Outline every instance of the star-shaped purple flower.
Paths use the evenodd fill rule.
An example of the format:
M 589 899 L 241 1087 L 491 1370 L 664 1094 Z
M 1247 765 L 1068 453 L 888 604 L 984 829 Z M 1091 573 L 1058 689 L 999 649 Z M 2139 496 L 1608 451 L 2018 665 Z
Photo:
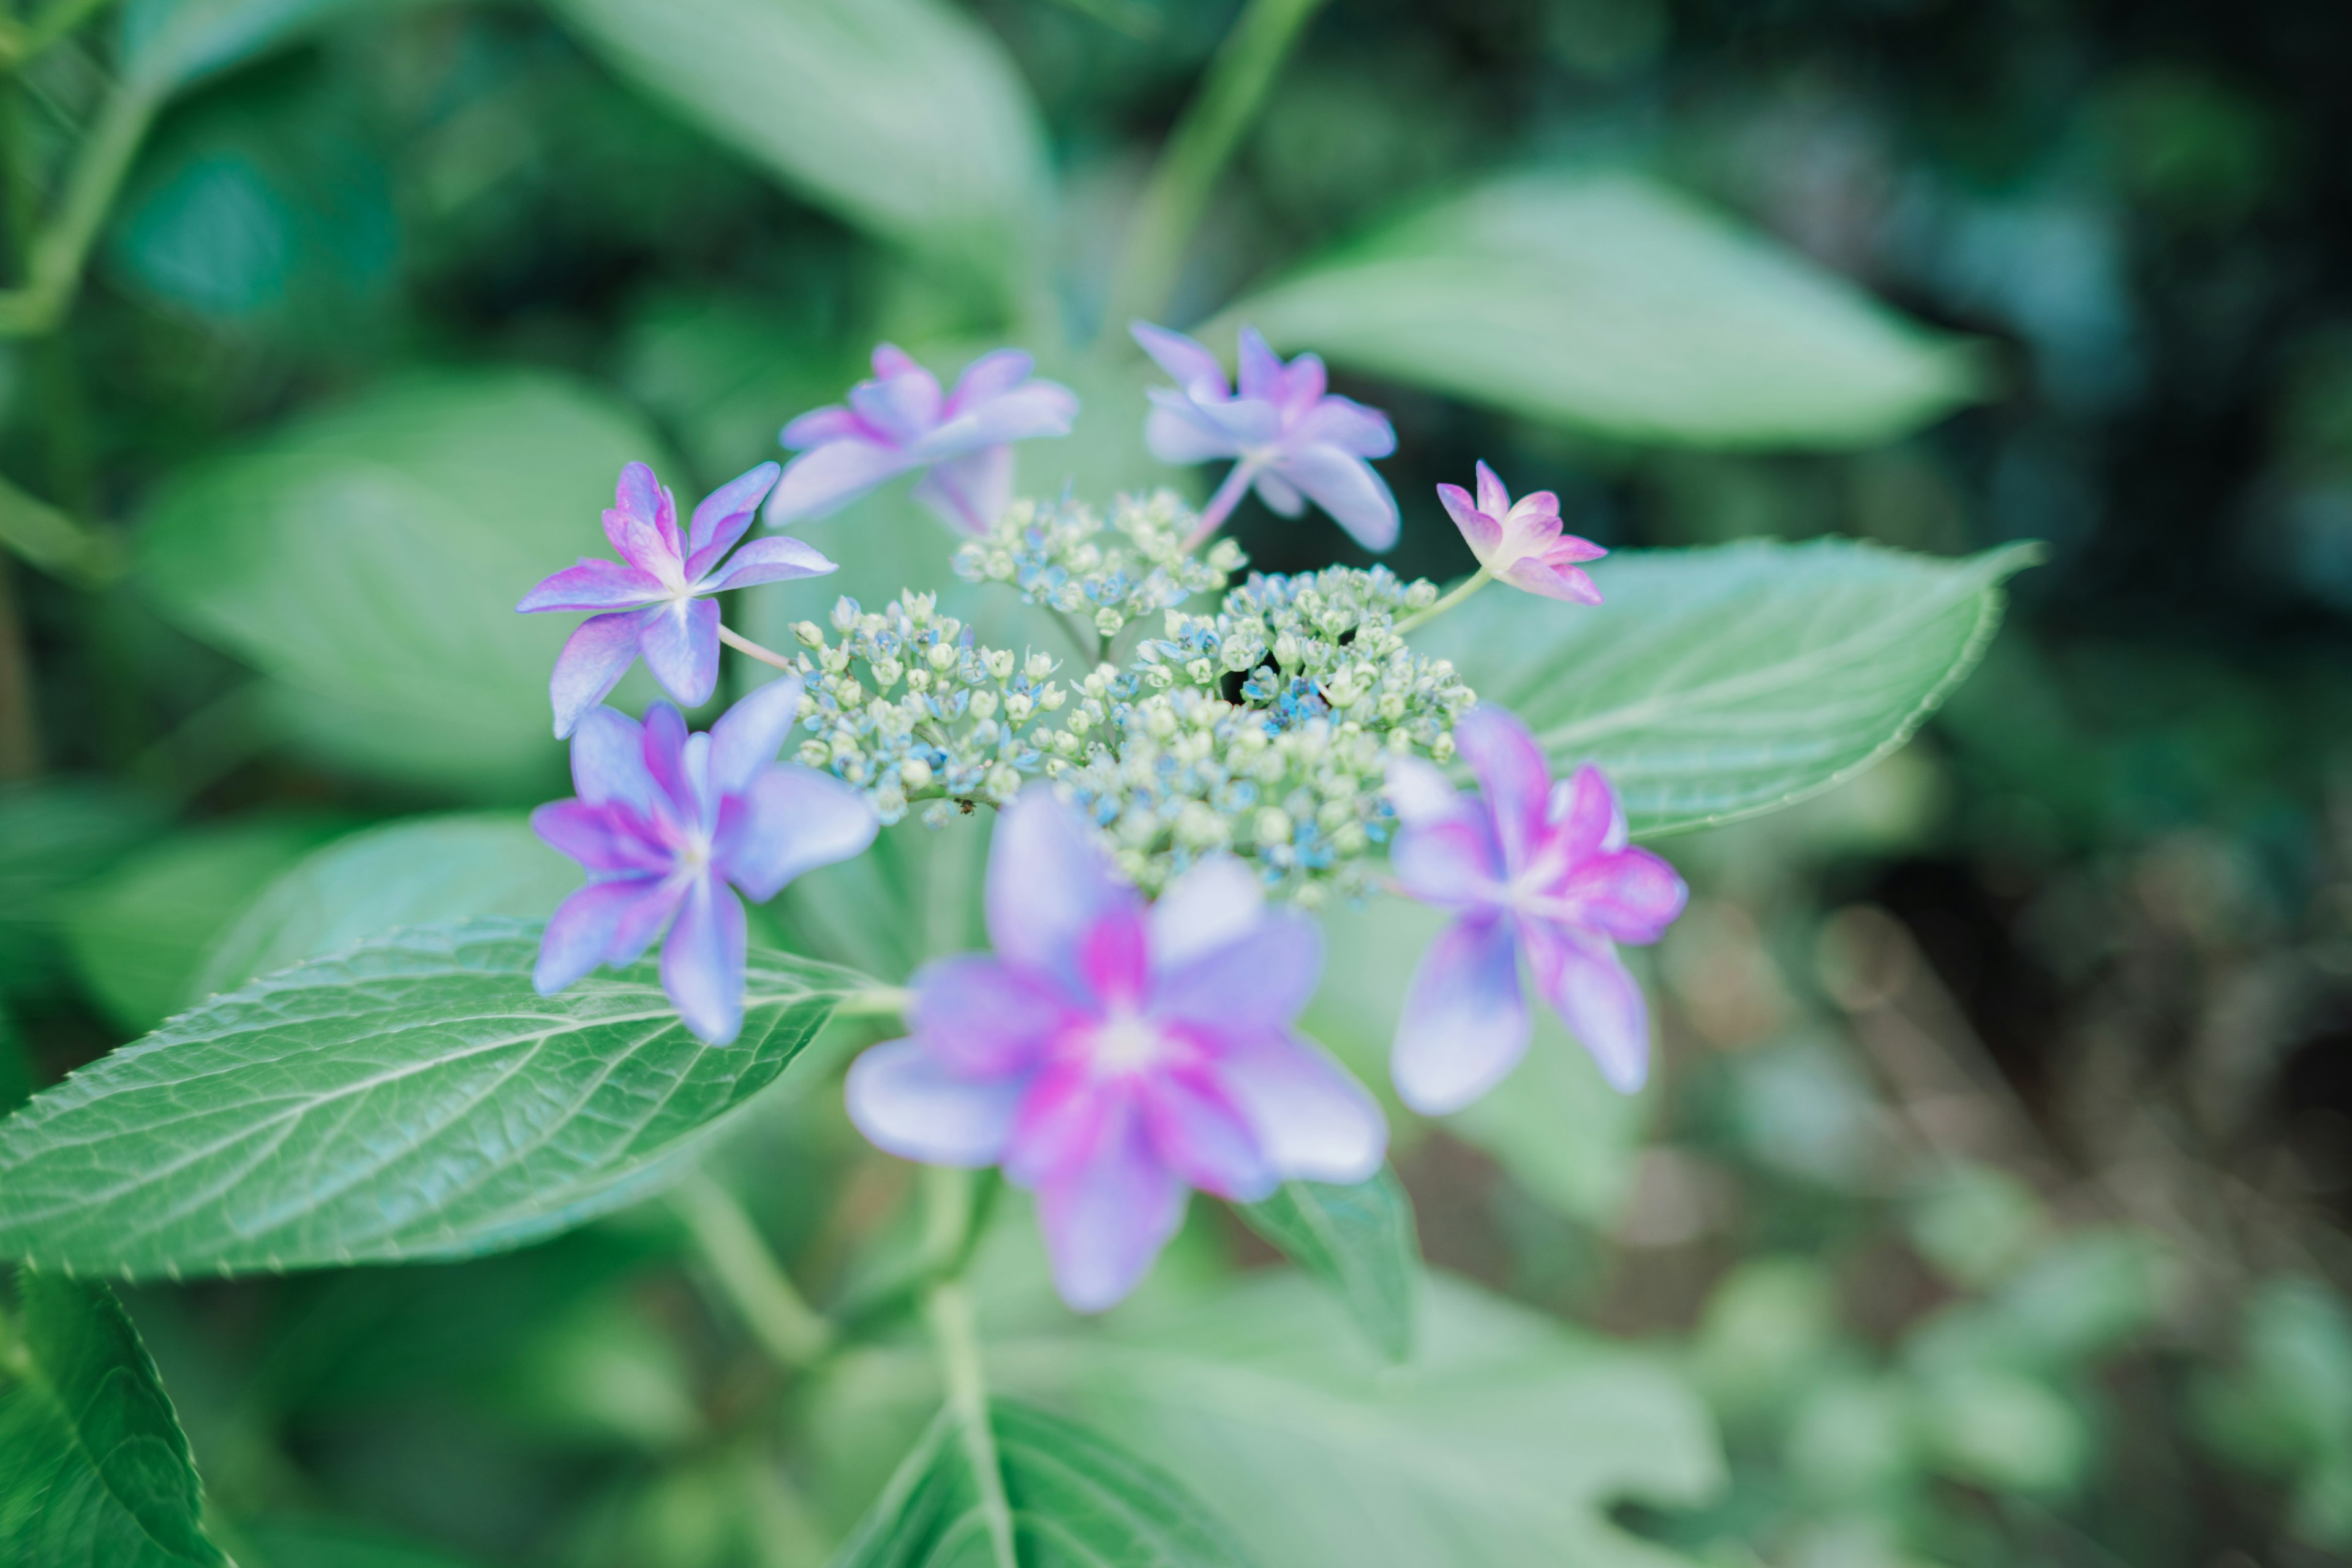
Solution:
M 1202 513 L 1194 542 L 1214 532 L 1250 487 L 1275 512 L 1296 518 L 1310 499 L 1369 550 L 1386 551 L 1399 537 L 1399 509 L 1390 488 L 1366 459 L 1393 453 L 1395 435 L 1384 414 L 1328 391 L 1325 365 L 1315 353 L 1303 353 L 1286 365 L 1254 327 L 1239 333 L 1239 393 L 1229 386 L 1217 357 L 1194 339 L 1138 321 L 1129 329 L 1138 342 L 1179 384 L 1150 391 L 1155 407 L 1147 423 L 1146 441 L 1155 456 L 1171 464 L 1192 464 L 1226 458 L 1238 459 Z
M 1389 790 L 1401 821 L 1391 864 L 1403 892 L 1456 915 L 1424 954 L 1412 980 L 1391 1056 L 1393 1079 L 1405 1104 L 1430 1115 L 1460 1110 L 1502 1081 L 1524 1053 L 1530 1030 L 1517 965 L 1523 953 L 1543 999 L 1586 1047 L 1612 1087 L 1632 1093 L 1646 1079 L 1650 1025 L 1642 992 L 1615 952 L 1616 942 L 1654 942 L 1683 910 L 1687 889 L 1670 866 L 1653 852 L 1629 846 L 1625 816 L 1603 775 L 1590 764 L 1556 784 L 1541 749 L 1520 721 L 1496 707 L 1480 706 L 1456 723 L 1455 743 L 1483 788 L 1478 795 L 1461 795 L 1429 763 L 1408 758 L 1393 765 Z
M 1560 600 L 1598 605 L 1601 593 L 1578 564 L 1607 554 L 1605 549 L 1580 537 L 1565 534 L 1556 495 L 1549 490 L 1532 492 L 1515 503 L 1494 471 L 1483 460 L 1476 463 L 1476 499 L 1454 484 L 1437 485 L 1439 498 L 1486 574 L 1527 591 Z
M 662 983 L 693 1033 L 710 1044 L 727 1044 L 740 1029 L 747 943 L 746 915 L 735 889 L 762 903 L 805 870 L 855 857 L 872 842 L 879 826 L 873 810 L 856 789 L 812 769 L 776 763 L 803 695 L 799 677 L 790 675 L 752 691 L 730 708 L 707 732 L 689 733 L 677 708 L 656 702 L 642 725 L 609 707 L 596 707 L 583 718 L 572 739 L 572 763 L 577 796 L 538 807 L 530 819 L 538 836 L 588 870 L 590 882 L 562 902 L 546 928 L 533 981 L 541 995 L 558 993 L 602 964 L 633 963 L 667 927 L 660 965 Z
M 853 387 L 846 406 L 829 405 L 798 416 L 782 431 L 781 444 L 798 451 L 769 501 L 767 520 L 772 527 L 827 515 L 894 476 L 921 468 L 930 470 L 914 490 L 916 498 L 954 530 L 983 535 L 1012 500 L 1013 456 L 1009 443 L 1037 437 L 1068 436 L 1079 405 L 1076 395 L 1059 384 L 1034 377 L 1032 356 L 1009 348 L 986 354 L 964 369 L 952 391 L 943 395 L 938 380 L 901 350 L 886 342 L 873 351 L 874 378 Z
M 1333 1059 L 1290 1027 L 1316 987 L 1321 962 L 1319 929 L 1301 913 L 1265 910 L 1258 880 L 1234 862 L 1202 862 L 1150 905 L 1115 877 L 1083 818 L 1037 788 L 1005 808 L 992 846 L 985 910 L 994 952 L 938 960 L 915 977 L 909 1037 L 872 1047 L 853 1065 L 847 1085 L 849 1115 L 884 1150 L 929 1163 L 969 1167 L 1002 1163 L 1008 1181 L 1035 1193 L 1057 1289 L 1075 1310 L 1101 1310 L 1129 1293 L 1180 1223 L 1188 1185 L 1235 1202 L 1265 1199 L 1286 1178 L 1352 1184 L 1373 1175 L 1385 1152 L 1386 1129 L 1375 1101 Z
M 599 610 L 573 631 L 558 656 L 550 682 L 555 735 L 561 740 L 609 694 L 640 654 L 661 686 L 689 708 L 709 700 L 717 680 L 720 628 L 719 607 L 709 595 L 727 589 L 833 573 L 837 565 L 797 538 L 762 538 L 737 549 L 780 471 L 773 462 L 764 463 L 709 495 L 695 510 L 686 538 L 680 539 L 674 498 L 647 465 L 636 461 L 622 469 L 614 506 L 602 516 L 604 532 L 623 561 L 587 557 L 539 583 L 517 605 L 519 612 Z

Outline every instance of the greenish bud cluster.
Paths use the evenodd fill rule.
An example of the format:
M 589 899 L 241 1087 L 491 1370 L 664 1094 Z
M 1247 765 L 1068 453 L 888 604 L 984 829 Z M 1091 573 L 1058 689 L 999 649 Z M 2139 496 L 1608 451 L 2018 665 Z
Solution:
M 1373 848 L 1387 840 L 1393 816 L 1381 792 L 1391 758 L 1408 754 L 1449 761 L 1454 718 L 1476 700 L 1448 662 L 1415 653 L 1392 628 L 1400 616 L 1434 602 L 1433 584 L 1404 584 L 1384 569 L 1332 568 L 1311 575 L 1254 577 L 1211 616 L 1166 612 L 1166 637 L 1143 642 L 1127 671 L 1106 665 L 1085 679 L 1057 731 L 1039 735 L 1047 770 L 1112 837 L 1123 870 L 1149 892 L 1202 856 L 1230 850 L 1260 865 L 1273 890 L 1311 906 L 1334 889 L 1351 897 L 1368 887 Z
M 960 620 L 937 612 L 936 595 L 908 591 L 880 613 L 866 612 L 851 597 L 838 599 L 830 616 L 833 636 L 812 621 L 793 626 L 808 694 L 803 724 L 812 736 L 799 747 L 798 760 L 865 789 L 884 822 L 898 821 L 915 800 L 938 799 L 940 820 L 955 808 L 947 802 L 1003 804 L 1041 770 L 1043 758 L 1036 733 L 1043 721 L 1064 707 L 1069 693 L 1051 678 L 1057 663 L 1046 655 L 981 647 Z
M 1029 601 L 1083 620 L 1107 640 L 1130 623 L 1171 608 L 1193 595 L 1223 589 L 1244 560 L 1237 545 L 1221 540 L 1201 559 L 1187 553 L 1184 542 L 1198 517 L 1173 491 L 1163 489 L 1145 497 L 1121 496 L 1107 522 L 1088 506 L 1072 500 L 1048 505 L 1023 499 L 1005 510 L 987 537 L 962 544 L 953 559 L 953 569 L 967 581 L 1012 584 Z

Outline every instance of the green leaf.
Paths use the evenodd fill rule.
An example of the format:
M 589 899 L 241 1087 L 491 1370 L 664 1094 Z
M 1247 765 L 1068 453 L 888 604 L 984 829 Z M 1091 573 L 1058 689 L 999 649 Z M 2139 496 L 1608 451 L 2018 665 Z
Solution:
M 1501 177 L 1367 234 L 1226 311 L 1211 337 L 1224 342 L 1232 326 L 1254 322 L 1283 351 L 1316 350 L 1344 368 L 1433 388 L 1474 402 L 1632 441 L 1727 447 L 1869 446 L 1888 440 L 1981 395 L 1974 356 L 1959 343 L 1908 324 L 1844 281 L 1655 182 L 1626 173 Z
M 1628 1192 L 1650 1113 L 1650 1098 L 1620 1094 L 1607 1085 L 1588 1056 L 1548 1009 L 1536 1008 L 1528 1057 L 1496 1089 L 1474 1106 L 1444 1121 L 1448 1131 L 1488 1151 L 1533 1195 L 1570 1217 L 1597 1226 L 1610 1223 Z M 1324 980 L 1303 1022 L 1307 1033 L 1333 1047 L 1367 1083 L 1388 1086 L 1390 1052 L 1409 980 L 1421 955 L 1447 921 L 1444 912 L 1400 899 L 1381 898 L 1360 907 L 1323 910 L 1328 956 Z
M 1103 1332 L 1000 1342 L 989 1347 L 991 1374 L 1000 1384 L 1066 1406 L 1208 1499 L 1258 1559 L 1270 1563 L 1347 1563 L 1352 1568 L 1518 1568 L 1573 1562 L 1581 1568 L 1657 1568 L 1681 1560 L 1618 1529 L 1605 1511 L 1622 1500 L 1685 1506 L 1706 1500 L 1721 1483 L 1723 1465 L 1706 1413 L 1693 1394 L 1661 1367 L 1623 1349 L 1591 1341 L 1445 1276 L 1433 1276 L 1423 1295 L 1421 1344 L 1412 1363 L 1390 1366 L 1347 1330 L 1336 1302 L 1299 1276 L 1272 1271 L 1160 1317 L 1114 1318 Z
M 1403 1361 L 1412 1353 L 1415 1299 L 1423 1269 L 1410 1198 L 1391 1170 L 1385 1168 L 1369 1181 L 1353 1186 L 1290 1181 L 1265 1202 L 1235 1205 L 1235 1212 L 1257 1233 L 1300 1267 L 1333 1288 L 1364 1332 L 1391 1360 Z
M 5 1008 L 0 1008 L 0 1117 L 4 1117 L 30 1097 L 37 1088 L 32 1065 L 26 1055 L 26 1047 L 13 1018 Z
M 153 89 L 176 89 L 294 42 L 342 17 L 367 10 L 387 10 L 400 0 L 134 0 L 123 11 L 119 65 L 124 75 Z
M 1024 1568 L 1245 1568 L 1253 1561 L 1199 1500 L 1173 1479 L 1079 1426 L 1018 1402 L 999 1399 L 992 1403 L 991 1419 L 1008 1500 L 1013 1512 L 1016 1549 Z M 831 1568 L 988 1568 L 992 1558 L 969 1464 L 953 1420 L 945 1414 L 930 1426 L 854 1534 L 832 1561 Z
M 200 1485 L 184 1436 L 151 1360 L 126 1316 L 106 1287 L 19 1271 L 16 1323 L 0 1317 L 0 1559 L 17 1568 L 218 1568 L 226 1561 L 202 1533 Z
M 843 970 L 761 952 L 752 957 L 742 1037 L 723 1048 L 703 1045 L 684 1028 L 647 960 L 619 976 L 599 973 L 553 998 L 535 995 L 530 976 L 540 929 L 528 921 L 496 920 L 410 928 L 221 995 L 39 1095 L 0 1128 L 0 1253 L 42 1267 L 142 1278 L 463 1256 L 520 1245 L 643 1196 L 677 1174 L 682 1159 L 773 1080 L 862 979 Z
M 534 582 L 583 554 L 607 551 L 598 522 L 620 468 L 633 458 L 667 464 L 660 441 L 640 420 L 589 389 L 541 373 L 499 372 L 418 376 L 289 426 L 253 451 L 204 464 L 171 485 L 148 513 L 139 563 L 150 592 L 178 624 L 274 677 L 270 710 L 299 743 L 342 764 L 390 778 L 526 799 L 561 777 L 562 752 L 552 737 L 546 696 L 549 671 L 575 616 L 515 614 L 514 605 Z
M 387 1539 L 373 1531 L 342 1522 L 306 1520 L 271 1520 L 241 1526 L 235 1542 L 239 1568 L 464 1568 L 457 1560 L 442 1553 Z
M 554 9 L 624 78 L 846 221 L 1009 287 L 1024 268 L 1046 200 L 1047 178 L 1043 130 L 1035 105 L 1003 47 L 975 21 L 939 0 L 554 0 Z
M 1438 620 L 1416 642 L 1453 658 L 1481 700 L 1510 708 L 1534 729 L 1558 768 L 1597 763 L 1617 788 L 1636 836 L 1655 836 L 1762 814 L 1832 787 L 1900 747 L 1974 666 L 2001 619 L 2004 580 L 2037 558 L 2037 545 L 2013 545 L 1961 560 L 1936 559 L 1842 539 L 1790 545 L 1759 540 L 1708 549 L 1622 552 L 1592 569 L 1606 602 L 1591 609 L 1489 587 L 1474 610 Z
M 63 965 L 61 921 L 65 892 L 87 883 L 163 828 L 162 814 L 152 803 L 107 784 L 79 783 L 0 787 L 0 995 L 25 996 L 43 992 L 58 977 Z
M 230 990 L 259 975 L 337 952 L 402 926 L 492 916 L 545 919 L 583 881 L 578 867 L 541 842 L 520 813 L 455 813 L 406 819 L 357 833 L 318 849 L 275 879 L 216 939 L 195 982 L 198 995 Z
M 278 874 L 342 826 L 328 820 L 272 817 L 198 828 L 174 836 L 135 855 L 68 901 L 65 931 L 78 971 L 108 1016 L 133 1036 L 146 1032 L 194 998 L 198 968 L 224 926 Z

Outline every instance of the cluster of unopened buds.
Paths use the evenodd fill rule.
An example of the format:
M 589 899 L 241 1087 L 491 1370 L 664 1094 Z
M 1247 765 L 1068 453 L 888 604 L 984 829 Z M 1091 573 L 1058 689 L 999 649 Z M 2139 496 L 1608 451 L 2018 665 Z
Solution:
M 688 1029 L 716 1046 L 739 1031 L 748 937 L 740 895 L 764 901 L 803 871 L 855 856 L 918 805 L 931 826 L 985 805 L 997 811 L 985 896 L 991 953 L 936 958 L 911 978 L 906 1036 L 866 1051 L 847 1081 L 852 1119 L 882 1149 L 937 1165 L 995 1167 L 1035 1196 L 1058 1286 L 1073 1307 L 1095 1310 L 1127 1295 L 1176 1228 L 1188 1188 L 1248 1203 L 1286 1181 L 1363 1182 L 1384 1158 L 1387 1129 L 1374 1098 L 1294 1025 L 1320 980 L 1321 931 L 1308 912 L 1332 897 L 1408 896 L 1453 916 L 1412 977 L 1391 1064 L 1402 1102 L 1429 1115 L 1458 1110 L 1496 1086 L 1522 1056 L 1531 1029 L 1521 971 L 1621 1090 L 1639 1089 L 1649 1059 L 1649 1014 L 1617 944 L 1654 942 L 1683 908 L 1685 885 L 1664 859 L 1632 845 L 1614 791 L 1591 766 L 1558 780 L 1538 740 L 1407 636 L 1495 579 L 1571 605 L 1601 602 L 1580 564 L 1603 552 L 1567 532 L 1549 491 L 1513 500 L 1483 462 L 1475 490 L 1438 487 L 1479 568 L 1448 595 L 1377 567 L 1231 581 L 1246 563 L 1217 531 L 1246 491 L 1289 517 L 1313 503 L 1376 551 L 1395 542 L 1398 506 L 1370 462 L 1395 444 L 1384 416 L 1328 392 L 1318 359 L 1283 360 L 1245 330 L 1234 384 L 1202 344 L 1140 323 L 1136 338 L 1178 384 L 1155 390 L 1146 440 L 1169 463 L 1233 463 L 1201 512 L 1170 491 L 1118 499 L 1107 520 L 1078 503 L 1013 500 L 1013 442 L 1069 433 L 1077 401 L 1011 350 L 975 362 L 950 391 L 895 347 L 876 350 L 876 378 L 784 428 L 790 465 L 764 464 L 707 498 L 681 528 L 674 499 L 642 464 L 625 470 L 604 529 L 621 561 L 587 559 L 545 581 L 519 607 L 594 611 L 564 646 L 551 684 L 558 736 L 571 736 L 576 797 L 540 808 L 534 825 L 590 876 L 549 922 L 536 978 L 544 994 L 662 944 L 661 977 Z M 956 574 L 1016 594 L 1059 620 L 1066 647 L 993 647 L 917 590 L 874 612 L 845 597 L 778 652 L 723 625 L 715 592 L 831 573 L 833 562 L 789 534 L 743 541 L 757 513 L 779 529 L 827 514 L 891 478 L 917 471 L 920 499 L 961 535 Z M 688 708 L 712 697 L 722 641 L 779 671 L 697 734 L 667 702 L 636 721 L 602 704 L 635 659 Z

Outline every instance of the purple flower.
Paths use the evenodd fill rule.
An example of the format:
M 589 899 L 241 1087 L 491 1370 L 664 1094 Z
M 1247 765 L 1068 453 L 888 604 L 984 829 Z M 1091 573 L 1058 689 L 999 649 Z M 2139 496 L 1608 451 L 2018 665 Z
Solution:
M 1083 817 L 1035 789 L 1005 808 L 992 845 L 985 913 L 995 952 L 938 960 L 916 976 L 908 1037 L 872 1047 L 853 1065 L 846 1088 L 851 1119 L 879 1147 L 910 1159 L 955 1167 L 1002 1163 L 1011 1183 L 1034 1192 L 1059 1292 L 1077 1310 L 1105 1309 L 1132 1290 L 1181 1219 L 1188 1185 L 1233 1201 L 1258 1201 L 1292 1177 L 1348 1184 L 1368 1180 L 1382 1161 L 1387 1131 L 1376 1103 L 1333 1059 L 1289 1026 L 1314 990 L 1322 961 L 1318 928 L 1299 912 L 1266 910 L 1257 879 L 1234 861 L 1205 862 L 1185 874 L 1153 905 L 1114 879 Z
M 1602 595 L 1577 563 L 1601 558 L 1607 551 L 1581 538 L 1565 533 L 1555 494 L 1548 490 L 1530 493 L 1514 504 L 1499 479 L 1483 460 L 1476 464 L 1477 500 L 1456 485 L 1439 484 L 1436 492 L 1486 573 L 1536 595 L 1589 605 L 1600 605 Z
M 622 470 L 613 507 L 603 515 L 604 532 L 623 562 L 587 557 L 541 581 L 517 605 L 519 612 L 600 610 L 575 629 L 558 656 L 551 679 L 555 736 L 563 739 L 609 693 L 641 653 L 656 679 L 677 700 L 691 708 L 709 700 L 717 680 L 720 628 L 719 608 L 708 595 L 730 588 L 833 573 L 837 565 L 801 541 L 782 536 L 754 540 L 720 564 L 750 529 L 761 499 L 777 481 L 778 465 L 765 462 L 710 494 L 695 510 L 687 537 L 680 539 L 674 498 L 645 463 L 632 462 Z
M 796 417 L 781 433 L 782 445 L 798 451 L 769 501 L 767 521 L 772 527 L 826 515 L 899 473 L 929 468 L 914 496 L 952 528 L 974 535 L 984 534 L 1012 500 L 1013 441 L 1068 435 L 1078 407 L 1076 395 L 1057 383 L 1033 378 L 1034 359 L 1012 349 L 992 352 L 970 364 L 944 397 L 937 379 L 901 350 L 885 342 L 872 352 L 875 377 L 852 388 L 846 407 L 830 405 Z
M 541 995 L 560 992 L 603 963 L 633 963 L 667 927 L 660 968 L 663 985 L 695 1035 L 714 1046 L 731 1042 L 740 1027 L 747 938 L 745 912 L 734 889 L 763 903 L 803 871 L 851 858 L 871 844 L 879 825 L 864 797 L 849 785 L 804 767 L 776 763 L 803 694 L 798 676 L 788 676 L 752 691 L 730 708 L 706 733 L 689 733 L 677 708 L 656 702 L 642 725 L 613 709 L 598 706 L 583 718 L 572 739 L 572 763 L 577 796 L 538 807 L 530 820 L 541 838 L 586 868 L 591 880 L 561 905 L 547 926 L 533 978 Z
M 1244 328 L 1239 338 L 1239 395 L 1234 395 L 1214 353 L 1192 338 L 1138 321 L 1129 329 L 1139 344 L 1178 384 L 1178 388 L 1153 388 L 1146 437 L 1153 455 L 1171 464 L 1190 464 L 1233 457 L 1236 463 L 1203 511 L 1194 542 L 1214 531 L 1253 484 L 1264 503 L 1284 517 L 1297 517 L 1310 499 L 1369 550 L 1386 551 L 1398 538 L 1400 510 L 1386 483 L 1365 459 L 1392 454 L 1396 437 L 1384 414 L 1328 391 L 1325 366 L 1318 356 L 1305 353 L 1286 365 L 1255 328 Z
M 1391 850 L 1391 867 L 1405 893 L 1456 915 L 1422 958 L 1410 986 L 1391 1062 L 1399 1094 L 1411 1108 L 1433 1115 L 1457 1110 L 1481 1097 L 1507 1075 L 1525 1051 L 1530 1024 L 1519 982 L 1518 958 L 1524 954 L 1543 998 L 1591 1053 L 1609 1083 L 1625 1093 L 1639 1089 L 1646 1076 L 1650 1026 L 1642 992 L 1615 952 L 1615 942 L 1654 942 L 1683 909 L 1687 889 L 1664 858 L 1628 845 L 1627 826 L 1616 795 L 1597 768 L 1583 765 L 1570 780 L 1554 784 L 1543 752 L 1521 721 L 1501 709 L 1482 705 L 1458 721 L 1454 741 L 1483 788 L 1479 796 L 1459 795 L 1433 765 L 1407 758 L 1392 767 L 1389 792 L 1402 822 Z

